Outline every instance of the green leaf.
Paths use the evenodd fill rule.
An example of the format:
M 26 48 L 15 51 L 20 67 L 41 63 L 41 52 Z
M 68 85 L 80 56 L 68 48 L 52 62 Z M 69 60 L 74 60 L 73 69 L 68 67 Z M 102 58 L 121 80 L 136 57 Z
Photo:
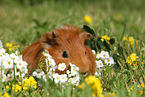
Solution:
M 113 66 L 117 69 L 119 66 L 119 64 L 117 60 L 119 60 L 120 56 L 118 55 L 116 54 L 118 53 L 113 53 L 113 57 L 114 61 L 116 64 Z
M 92 49 L 93 49 L 93 45 L 91 40 L 88 40 L 88 46 Z
M 101 37 L 98 37 L 97 40 L 100 41 L 101 41 Z
M 109 52 L 111 50 L 109 45 L 104 39 L 104 43 L 103 41 L 104 45 Z
M 88 26 L 87 25 L 83 25 L 83 29 L 87 32 L 91 34 L 96 37 L 96 36 L 93 29 L 92 29 Z
M 39 27 L 42 25 L 37 21 L 39 20 L 34 19 L 33 20 L 38 28 Z
M 112 45 L 115 43 L 115 39 L 113 38 L 111 38 L 109 42 L 110 42 L 111 46 Z
M 97 49 L 101 50 L 101 46 L 97 40 L 94 40 L 94 47 Z
M 123 49 L 118 42 L 118 46 L 117 51 L 120 55 L 122 55 L 125 61 L 126 61 L 126 59 L 123 53 Z
M 125 23 L 124 28 L 119 41 L 121 41 L 122 40 L 126 30 L 126 25 Z

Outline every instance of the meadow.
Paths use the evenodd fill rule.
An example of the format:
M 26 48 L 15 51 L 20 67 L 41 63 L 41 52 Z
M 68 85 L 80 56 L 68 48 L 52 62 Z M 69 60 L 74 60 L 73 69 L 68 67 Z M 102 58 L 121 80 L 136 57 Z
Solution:
M 70 1 L 62 0 L 21 0 L 0 0 L 0 38 L 2 45 L 0 42 L 0 61 L 1 67 L 0 96 L 7 97 L 22 97 L 42 97 L 40 96 L 49 97 L 96 97 L 145 97 L 145 59 L 144 61 L 145 55 L 145 25 L 144 0 L 68 0 Z M 2 56 L 7 56 L 6 59 L 12 56 L 12 52 L 20 60 L 22 60 L 20 55 L 23 49 L 27 47 L 38 39 L 47 31 L 60 27 L 65 24 L 74 25 L 74 26 L 82 28 L 95 36 L 90 41 L 88 45 L 94 50 L 97 62 L 101 62 L 98 60 L 104 60 L 100 58 L 102 57 L 97 57 L 97 55 L 104 53 L 113 59 L 113 63 L 111 66 L 107 65 L 105 61 L 102 62 L 103 66 L 96 69 L 99 74 L 94 77 L 90 76 L 87 78 L 80 77 L 81 82 L 77 85 L 69 84 L 65 84 L 55 83 L 57 82 L 48 78 L 45 79 L 32 74 L 29 78 L 27 75 L 27 70 L 19 70 L 24 78 L 20 78 L 14 75 L 17 72 L 11 73 L 15 76 L 13 77 L 10 74 L 12 69 L 6 70 L 3 72 L 4 68 L 2 68 Z M 13 78 L 10 80 L 4 81 L 1 80 L 5 77 L 2 74 Z M 14 61 L 13 63 L 18 64 Z M 19 51 L 19 53 L 14 51 Z

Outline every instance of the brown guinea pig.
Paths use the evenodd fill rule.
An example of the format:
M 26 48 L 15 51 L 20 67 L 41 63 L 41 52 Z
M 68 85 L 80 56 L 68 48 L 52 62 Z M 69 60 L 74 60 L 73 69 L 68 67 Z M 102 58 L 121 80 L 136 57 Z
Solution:
M 60 63 L 65 63 L 66 65 L 66 67 L 65 72 L 68 68 L 69 70 L 69 64 L 70 62 L 74 64 L 78 67 L 79 67 L 79 72 L 84 75 L 82 76 L 87 76 L 90 72 L 93 76 L 95 72 L 95 58 L 91 50 L 87 45 L 88 38 L 89 39 L 93 37 L 90 33 L 88 33 L 83 31 L 82 29 L 74 27 L 75 26 L 64 25 L 66 26 L 52 30 L 52 32 L 47 32 L 44 34 L 43 34 L 41 38 L 31 45 L 25 49 L 22 53 L 24 61 L 25 61 L 29 64 L 28 68 L 32 68 L 29 70 L 29 73 L 31 73 L 33 68 L 34 71 L 38 66 L 40 59 L 42 59 L 44 60 L 42 53 L 44 50 L 44 49 L 49 51 L 50 55 L 52 56 L 56 63 L 57 66 Z M 60 74 L 65 73 L 58 70 L 55 71 Z

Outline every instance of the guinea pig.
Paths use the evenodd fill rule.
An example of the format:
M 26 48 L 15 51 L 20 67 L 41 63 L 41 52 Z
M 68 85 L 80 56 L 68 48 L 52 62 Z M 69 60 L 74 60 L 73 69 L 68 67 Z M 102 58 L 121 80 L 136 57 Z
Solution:
M 29 64 L 28 67 L 28 68 L 32 68 L 29 70 L 29 74 L 30 73 L 38 67 L 38 63 L 40 62 L 40 58 L 43 62 L 45 59 L 42 53 L 45 50 L 47 50 L 54 60 L 57 66 L 60 63 L 64 63 L 66 64 L 66 68 L 65 71 L 69 69 L 69 63 L 73 63 L 74 64 L 79 68 L 79 72 L 84 76 L 86 76 L 91 73 L 93 76 L 95 72 L 95 57 L 91 50 L 87 45 L 88 38 L 89 39 L 94 37 L 89 33 L 83 31 L 83 29 L 78 28 L 74 26 L 65 25 L 65 26 L 52 30 L 52 32 L 47 32 L 41 36 L 41 38 L 25 49 L 24 49 L 22 53 L 23 57 L 23 60 L 27 62 Z M 64 73 L 64 72 L 57 70 L 55 71 L 60 74 Z

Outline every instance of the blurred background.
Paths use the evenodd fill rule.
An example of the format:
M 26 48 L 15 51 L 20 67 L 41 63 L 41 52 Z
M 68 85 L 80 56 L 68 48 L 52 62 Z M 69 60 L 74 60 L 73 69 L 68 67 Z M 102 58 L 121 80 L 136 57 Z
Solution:
M 29 45 L 41 37 L 41 34 L 61 26 L 64 24 L 74 25 L 81 28 L 84 24 L 89 26 L 94 29 L 98 36 L 105 35 L 107 35 L 111 37 L 115 37 L 117 41 L 121 41 L 119 39 L 120 34 L 125 31 L 124 36 L 130 36 L 130 35 L 142 41 L 144 41 L 145 35 L 145 8 L 144 3 L 145 5 L 145 0 L 0 0 L 0 40 L 3 42 L 4 46 L 7 42 L 11 42 L 21 44 L 28 46 Z M 88 23 L 84 21 L 84 16 L 87 15 L 91 17 L 92 21 L 92 23 Z

